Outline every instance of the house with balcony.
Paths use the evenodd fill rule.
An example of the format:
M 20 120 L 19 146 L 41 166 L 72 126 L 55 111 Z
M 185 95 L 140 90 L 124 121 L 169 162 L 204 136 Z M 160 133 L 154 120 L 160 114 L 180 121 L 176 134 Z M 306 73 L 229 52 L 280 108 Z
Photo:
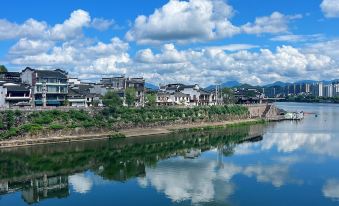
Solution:
M 135 106 L 140 107 L 144 106 L 145 85 L 145 81 L 144 78 L 129 78 L 122 76 L 117 77 L 103 78 L 102 78 L 99 85 L 94 86 L 94 87 L 91 92 L 99 93 L 103 95 L 109 91 L 111 91 L 116 92 L 123 100 L 125 97 L 125 90 L 128 88 L 134 88 L 135 92 L 136 101 L 135 102 Z
M 215 105 L 216 103 L 215 93 L 206 91 L 198 85 L 197 84 L 193 85 L 175 84 L 170 84 L 166 85 L 160 86 L 160 90 L 157 94 L 161 96 L 161 93 L 167 93 L 171 96 L 172 94 L 174 98 L 174 101 L 177 96 L 177 100 L 185 105 L 194 106 L 211 105 Z M 188 99 L 185 99 L 187 95 Z
M 189 106 L 190 100 L 190 96 L 187 94 L 186 94 L 179 92 L 165 92 L 161 91 L 156 94 L 156 102 L 157 106 L 176 106 L 174 105 L 180 106 L 178 105 L 185 106 Z
M 22 82 L 25 84 L 31 85 L 32 89 L 32 95 L 33 101 L 35 106 L 61 106 L 65 104 L 66 97 L 68 93 L 68 89 L 67 74 L 64 70 L 59 69 L 51 70 L 38 70 L 27 67 L 22 71 L 21 76 Z
M 0 85 L 0 108 L 7 108 L 15 106 L 21 107 L 26 106 L 30 106 L 31 104 L 32 97 L 31 96 L 31 90 L 29 85 L 18 84 L 10 83 L 3 83 L 1 84 Z
M 90 92 L 93 87 L 92 85 L 88 84 L 80 84 L 76 85 L 72 85 L 69 87 L 69 91 L 67 97 L 68 105 L 72 107 L 90 107 L 96 105 L 96 104 L 99 105 L 101 104 L 100 95 L 95 94 Z

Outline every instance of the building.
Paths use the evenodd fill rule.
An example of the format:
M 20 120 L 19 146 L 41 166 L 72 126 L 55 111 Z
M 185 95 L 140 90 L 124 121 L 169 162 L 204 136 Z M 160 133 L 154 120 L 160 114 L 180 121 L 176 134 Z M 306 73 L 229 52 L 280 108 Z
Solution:
M 323 88 L 324 91 L 323 92 L 324 97 L 331 97 L 329 98 L 333 97 L 334 92 L 333 89 L 333 85 L 331 84 L 327 85 L 324 85 Z
M 312 91 L 312 95 L 314 96 L 323 97 L 324 87 L 322 82 L 318 82 L 318 83 L 313 84 Z
M 339 83 L 334 83 L 333 86 L 333 94 L 335 97 L 339 97 Z
M 31 96 L 31 90 L 29 86 L 27 85 L 18 84 L 10 83 L 6 83 L 4 84 L 0 84 L 0 108 L 7 108 L 15 106 L 30 106 L 31 104 L 32 97 Z
M 3 72 L 1 73 L 0 74 L 0 82 L 7 83 L 21 83 L 21 81 L 20 72 Z
M 60 69 L 50 70 L 37 70 L 27 67 L 21 72 L 21 78 L 23 83 L 32 86 L 32 93 L 33 101 L 35 106 L 61 106 L 65 104 L 66 98 L 68 93 L 67 72 Z
M 92 88 L 91 93 L 99 94 L 103 96 L 104 95 L 109 91 L 117 92 L 119 96 L 124 100 L 125 100 L 125 93 L 126 89 L 131 88 L 135 90 L 136 101 L 135 102 L 135 106 L 139 107 L 143 107 L 145 103 L 144 99 L 145 93 L 145 82 L 144 78 L 129 78 L 122 76 L 118 77 L 103 78 L 99 81 L 101 82 Z
M 68 78 L 68 84 L 71 85 L 80 85 L 81 83 L 81 81 L 77 78 Z
M 255 88 L 236 88 L 234 91 L 234 96 L 238 104 L 259 104 L 263 103 L 263 101 L 265 94 Z
M 160 90 L 157 94 L 157 104 L 160 105 L 165 105 L 168 103 L 172 105 L 200 106 L 201 105 L 216 105 L 216 96 L 214 92 L 210 92 L 205 90 L 197 85 L 198 84 L 193 85 L 175 84 L 167 84 L 169 85 L 164 85 L 160 86 Z M 167 102 L 165 101 L 167 98 Z
M 159 106 L 170 106 L 179 105 L 188 106 L 190 103 L 190 96 L 181 92 L 176 92 L 158 92 L 156 96 L 156 104 Z
M 97 95 L 90 92 L 90 91 L 93 87 L 92 85 L 86 84 L 80 84 L 76 85 L 73 85 L 69 87 L 68 93 L 67 97 L 68 105 L 74 107 L 90 107 L 92 106 L 101 104 L 100 97 L 100 95 Z

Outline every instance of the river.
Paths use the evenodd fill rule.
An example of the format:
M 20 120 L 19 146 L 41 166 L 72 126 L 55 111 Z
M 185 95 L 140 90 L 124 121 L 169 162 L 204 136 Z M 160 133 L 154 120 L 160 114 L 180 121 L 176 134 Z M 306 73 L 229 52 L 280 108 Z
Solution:
M 103 140 L 38 146 L 0 150 L 0 205 L 15 206 L 32 204 L 45 205 L 162 205 L 268 205 L 339 205 L 339 105 L 325 104 L 278 103 L 278 107 L 291 111 L 303 111 L 307 113 L 303 121 L 288 121 L 205 131 L 183 132 L 156 136 L 132 138 L 117 140 Z

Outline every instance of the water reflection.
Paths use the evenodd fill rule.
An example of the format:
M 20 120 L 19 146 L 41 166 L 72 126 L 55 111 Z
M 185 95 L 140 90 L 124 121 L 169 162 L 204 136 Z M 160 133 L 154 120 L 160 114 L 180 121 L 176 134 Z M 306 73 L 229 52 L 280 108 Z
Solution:
M 338 150 L 339 146 L 338 129 L 329 126 L 332 122 L 322 126 L 321 121 L 337 118 L 328 107 L 317 112 L 322 118 L 308 117 L 302 122 L 284 122 L 265 125 L 249 126 L 219 130 L 187 132 L 158 136 L 120 140 L 83 142 L 56 145 L 0 150 L 0 205 L 22 205 L 36 203 L 42 203 L 46 205 L 77 204 L 85 205 L 102 204 L 110 202 L 122 205 L 248 205 L 337 205 L 339 198 L 339 167 Z
M 12 181 L 1 181 L 0 186 L 0 194 L 13 193 L 21 190 L 21 196 L 24 201 L 29 204 L 36 203 L 42 200 L 50 198 L 63 198 L 69 196 L 69 184 L 67 176 L 53 176 L 49 177 L 46 175 L 41 176 L 43 177 L 37 178 L 33 178 L 28 180 Z
M 337 201 L 339 201 L 339 180 L 335 179 L 329 179 L 331 180 L 327 180 L 326 183 L 323 188 L 322 191 L 325 197 L 327 197 L 333 199 Z
M 194 203 L 201 202 L 206 202 L 219 198 L 226 197 L 234 191 L 234 184 L 222 184 L 218 182 L 227 180 L 228 165 L 220 167 L 222 157 L 217 161 L 206 160 L 202 161 L 198 158 L 205 150 L 219 150 L 219 156 L 232 155 L 236 145 L 244 142 L 262 140 L 263 125 L 202 132 L 186 132 L 162 136 L 162 137 L 133 138 L 125 140 L 105 141 L 75 143 L 47 146 L 38 146 L 26 148 L 20 148 L 1 150 L 0 161 L 1 193 L 6 194 L 20 191 L 26 203 L 38 202 L 46 198 L 62 198 L 68 196 L 71 187 L 73 192 L 84 194 L 91 192 L 94 186 L 113 180 L 123 182 L 138 176 L 139 185 L 145 187 L 150 184 L 160 192 L 164 192 L 171 200 L 176 201 L 190 200 Z M 89 169 L 93 172 L 81 172 Z M 223 187 L 215 187 L 216 183 Z M 170 158 L 177 156 L 180 158 Z M 168 160 L 160 161 L 169 158 Z

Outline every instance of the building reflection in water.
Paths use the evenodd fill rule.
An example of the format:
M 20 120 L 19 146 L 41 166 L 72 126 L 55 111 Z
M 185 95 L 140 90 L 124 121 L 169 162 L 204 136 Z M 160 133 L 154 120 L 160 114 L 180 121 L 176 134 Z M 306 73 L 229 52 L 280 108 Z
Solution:
M 49 198 L 64 198 L 69 196 L 71 191 L 83 194 L 90 192 L 95 182 L 104 180 L 124 182 L 133 178 L 144 179 L 149 179 L 152 174 L 151 168 L 157 168 L 160 160 L 165 160 L 172 157 L 181 157 L 187 160 L 186 164 L 191 163 L 192 168 L 200 170 L 200 157 L 203 152 L 211 150 L 219 150 L 220 154 L 219 166 L 222 162 L 222 156 L 228 155 L 232 155 L 236 145 L 245 141 L 252 141 L 257 138 L 262 139 L 263 127 L 246 127 L 219 130 L 176 133 L 160 137 L 148 137 L 144 139 L 140 138 L 121 140 L 110 140 L 94 142 L 84 142 L 64 144 L 49 146 L 40 146 L 24 148 L 16 148 L 8 150 L 0 150 L 0 195 L 10 193 L 21 192 L 21 196 L 24 201 L 29 204 L 36 203 Z M 221 191 L 217 188 L 215 193 L 226 194 L 232 193 L 233 184 L 227 184 L 228 186 Z M 216 168 L 215 162 L 204 162 L 203 165 L 207 166 L 206 174 L 210 174 L 210 169 Z M 185 165 L 181 165 L 184 175 L 188 169 Z M 193 181 L 199 184 L 202 189 L 205 182 Z M 199 179 L 201 172 L 196 172 L 195 177 Z M 87 177 L 84 171 L 90 171 L 90 175 Z M 205 193 L 205 190 L 195 192 L 198 194 Z M 213 182 L 213 175 L 207 178 Z M 99 176 L 101 180 L 94 179 Z M 181 169 L 174 168 L 179 172 Z M 181 179 L 181 183 L 186 182 Z M 196 202 L 202 201 L 197 199 Z
M 21 190 L 21 196 L 24 201 L 29 204 L 40 202 L 42 200 L 50 198 L 63 198 L 69 196 L 69 185 L 67 176 L 54 176 L 48 177 L 46 174 L 41 177 L 18 181 L 4 181 L 0 183 L 0 194 L 4 194 L 16 192 Z

